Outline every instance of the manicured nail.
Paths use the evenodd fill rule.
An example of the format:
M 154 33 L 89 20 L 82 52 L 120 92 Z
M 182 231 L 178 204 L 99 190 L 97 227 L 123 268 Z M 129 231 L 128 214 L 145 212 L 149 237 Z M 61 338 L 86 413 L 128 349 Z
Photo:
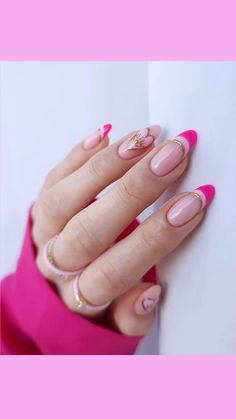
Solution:
M 215 193 L 215 189 L 213 185 L 206 185 L 199 187 L 192 192 L 184 196 L 177 201 L 169 210 L 167 214 L 167 218 L 170 224 L 176 227 L 184 225 L 197 215 L 201 210 L 203 208 L 209 205 L 212 201 L 214 197 Z
M 112 129 L 112 125 L 110 124 L 106 124 L 102 126 L 100 130 L 101 132 L 101 140 L 103 140 L 108 134 L 111 130 Z
M 153 130 L 149 128 L 145 128 L 137 132 L 123 142 L 120 146 L 118 152 L 119 156 L 124 159 L 131 159 L 138 156 L 141 153 L 153 143 L 156 137 L 154 134 Z M 155 127 L 157 132 L 160 133 L 160 127 Z
M 158 285 L 154 285 L 144 291 L 139 297 L 136 301 L 134 305 L 134 309 L 135 313 L 139 315 L 143 315 L 147 314 L 151 312 L 155 309 L 158 302 L 160 298 L 161 291 L 161 287 Z
M 112 128 L 112 125 L 110 124 L 105 124 L 103 126 L 90 136 L 84 140 L 83 145 L 84 149 L 87 150 L 91 150 L 97 147 L 102 140 L 106 137 Z
M 207 206 L 211 203 L 214 198 L 215 194 L 215 187 L 212 185 L 208 184 L 199 187 L 193 192 L 197 194 L 201 197 L 201 198 L 203 202 L 203 207 Z
M 178 166 L 178 165 L 188 153 L 190 153 L 197 141 L 197 134 L 194 130 L 189 130 L 183 132 L 176 137 L 161 148 L 161 150 L 152 158 L 151 163 L 151 169 L 154 174 L 158 176 L 162 176 L 166 175 Z

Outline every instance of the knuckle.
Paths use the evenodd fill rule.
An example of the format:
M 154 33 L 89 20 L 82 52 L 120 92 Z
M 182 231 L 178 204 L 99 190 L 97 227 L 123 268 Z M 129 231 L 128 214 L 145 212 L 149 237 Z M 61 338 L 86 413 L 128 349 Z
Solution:
M 78 164 L 78 160 L 80 156 L 81 150 L 81 145 L 80 143 L 73 147 L 73 148 L 68 154 L 65 159 L 64 162 L 65 164 L 65 162 L 72 166 L 77 166 Z
M 148 225 L 143 225 L 143 228 L 141 228 L 138 235 L 137 234 L 137 239 L 139 243 L 138 245 L 144 247 L 154 257 L 161 257 L 165 254 L 169 252 L 172 245 L 173 239 L 170 235 L 164 223 L 162 218 L 158 218 L 158 219 L 154 217 Z
M 70 224 L 70 245 L 71 251 L 75 254 L 85 254 L 88 259 L 92 259 L 97 253 L 99 247 L 99 243 L 92 231 L 89 227 L 85 222 L 78 218 L 79 219 L 73 220 Z
M 113 265 L 112 263 L 107 260 L 108 259 L 103 258 L 103 262 L 97 268 L 97 277 L 99 278 L 99 282 L 102 283 L 102 288 L 107 291 L 106 292 L 108 295 L 117 296 L 121 293 L 125 291 L 127 288 L 127 284 L 124 278 L 119 272 Z
M 155 254 L 158 246 L 159 235 L 157 234 L 155 228 L 141 228 L 137 237 L 137 246 L 138 246 L 142 249 L 144 248 L 149 251 L 148 252 L 152 254 L 152 253 Z
M 103 177 L 106 170 L 105 165 L 105 160 L 102 156 L 101 153 L 99 153 L 93 157 L 88 161 L 87 166 L 88 172 L 92 179 L 100 179 Z
M 51 169 L 47 174 L 45 177 L 44 184 L 45 187 L 49 187 L 50 186 L 54 183 L 55 175 L 55 170 L 53 169 Z
M 48 190 L 43 194 L 41 198 L 40 209 L 41 216 L 43 216 L 43 218 L 57 218 L 60 213 L 60 199 L 59 195 L 53 192 L 52 190 Z
M 119 196 L 123 203 L 125 203 L 129 204 L 131 200 L 137 202 L 135 203 L 143 205 L 144 203 L 144 199 L 143 188 L 142 188 L 135 182 L 130 182 L 129 178 L 124 177 L 122 178 L 121 178 L 117 187 L 117 192 Z

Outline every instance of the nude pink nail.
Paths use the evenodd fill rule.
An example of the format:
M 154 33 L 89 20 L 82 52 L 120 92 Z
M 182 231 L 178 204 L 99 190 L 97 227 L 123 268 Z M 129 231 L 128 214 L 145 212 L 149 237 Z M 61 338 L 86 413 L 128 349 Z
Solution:
M 95 148 L 99 145 L 101 141 L 105 139 L 112 128 L 112 125 L 110 124 L 106 124 L 104 125 L 94 133 L 84 140 L 83 144 L 83 148 L 86 150 L 91 150 Z
M 129 159 L 133 158 L 137 156 L 141 153 L 154 142 L 155 139 L 148 127 L 137 132 L 123 142 L 120 146 L 118 152 L 119 156 L 124 159 Z
M 214 197 L 215 193 L 215 189 L 213 185 L 205 185 L 196 189 L 192 192 L 184 196 L 177 201 L 169 210 L 167 214 L 167 219 L 170 224 L 175 227 L 181 226 L 185 224 L 195 217 L 203 208 L 211 203 Z
M 152 286 L 147 289 L 139 296 L 134 305 L 134 310 L 137 315 L 143 315 L 147 314 L 151 312 L 155 309 L 158 302 L 160 298 L 161 290 L 161 289 L 160 285 L 156 285 Z
M 193 148 L 197 141 L 197 133 L 193 130 L 189 130 L 183 132 L 163 146 L 153 158 L 152 158 L 150 166 L 153 173 L 158 176 L 165 176 L 175 168 L 176 168 L 186 155 L 191 152 Z

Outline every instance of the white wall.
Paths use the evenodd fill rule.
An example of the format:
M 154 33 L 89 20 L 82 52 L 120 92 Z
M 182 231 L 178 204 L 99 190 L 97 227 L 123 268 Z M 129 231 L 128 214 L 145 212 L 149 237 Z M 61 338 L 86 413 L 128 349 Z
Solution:
M 1 252 L 0 269 L 1 275 L 13 270 L 22 237 L 27 208 L 35 197 L 45 174 L 76 142 L 105 122 L 113 122 L 112 141 L 130 129 L 145 126 L 149 123 L 159 123 L 168 128 L 167 135 L 174 135 L 185 128 L 195 128 L 199 133 L 199 143 L 193 157 L 193 161 L 187 175 L 176 190 L 187 190 L 210 181 L 217 186 L 217 196 L 202 227 L 175 253 L 159 267 L 161 279 L 168 285 L 168 292 L 161 313 L 159 351 L 163 354 L 235 354 L 236 317 L 235 302 L 236 291 L 234 254 L 235 250 L 234 235 L 235 231 L 234 188 L 236 155 L 235 136 L 236 132 L 235 121 L 236 102 L 235 87 L 236 63 L 68 63 L 22 63 L 1 63 L 1 135 L 2 139 L 1 166 Z M 151 332 L 140 346 L 139 353 L 157 353 L 157 325 L 156 321 Z
M 148 96 L 147 63 L 119 63 L 53 62 L 34 62 L 28 63 L 15 62 L 11 63 L 1 63 L 1 136 L 2 140 L 1 167 L 2 174 L 1 189 L 2 196 L 1 203 L 1 247 L 0 276 L 13 269 L 22 239 L 27 210 L 30 204 L 35 198 L 45 175 L 70 149 L 76 142 L 95 130 L 104 123 L 112 122 L 113 128 L 110 138 L 114 141 L 129 130 L 148 125 Z
M 190 190 L 205 183 L 214 183 L 217 191 L 215 199 L 202 226 L 172 255 L 164 261 L 160 268 L 160 276 L 167 285 L 168 290 L 161 314 L 159 349 L 161 354 L 236 354 L 236 263 L 235 259 L 236 249 L 235 233 L 236 227 L 235 194 L 236 164 L 236 63 L 152 63 L 149 68 L 150 104 L 150 123 L 158 119 L 162 125 L 168 127 L 168 135 L 175 135 L 185 129 L 192 128 L 198 131 L 199 139 L 189 171 L 180 184 L 173 191 Z

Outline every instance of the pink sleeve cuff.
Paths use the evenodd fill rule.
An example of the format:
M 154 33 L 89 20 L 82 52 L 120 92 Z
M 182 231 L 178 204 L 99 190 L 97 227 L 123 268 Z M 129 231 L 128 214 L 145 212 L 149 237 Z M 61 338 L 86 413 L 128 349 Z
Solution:
M 16 273 L 1 281 L 1 313 L 2 317 L 1 354 L 83 354 L 87 355 L 118 354 L 133 354 L 140 339 L 139 337 L 128 337 L 108 328 L 104 325 L 96 324 L 69 310 L 64 304 L 51 285 L 41 274 L 38 270 L 35 263 L 35 250 L 31 238 L 32 219 L 29 217 L 24 241 L 17 267 Z M 138 226 L 136 219 L 122 234 L 118 239 L 119 240 L 126 236 Z M 155 282 L 155 269 L 153 268 L 144 276 L 143 281 Z

